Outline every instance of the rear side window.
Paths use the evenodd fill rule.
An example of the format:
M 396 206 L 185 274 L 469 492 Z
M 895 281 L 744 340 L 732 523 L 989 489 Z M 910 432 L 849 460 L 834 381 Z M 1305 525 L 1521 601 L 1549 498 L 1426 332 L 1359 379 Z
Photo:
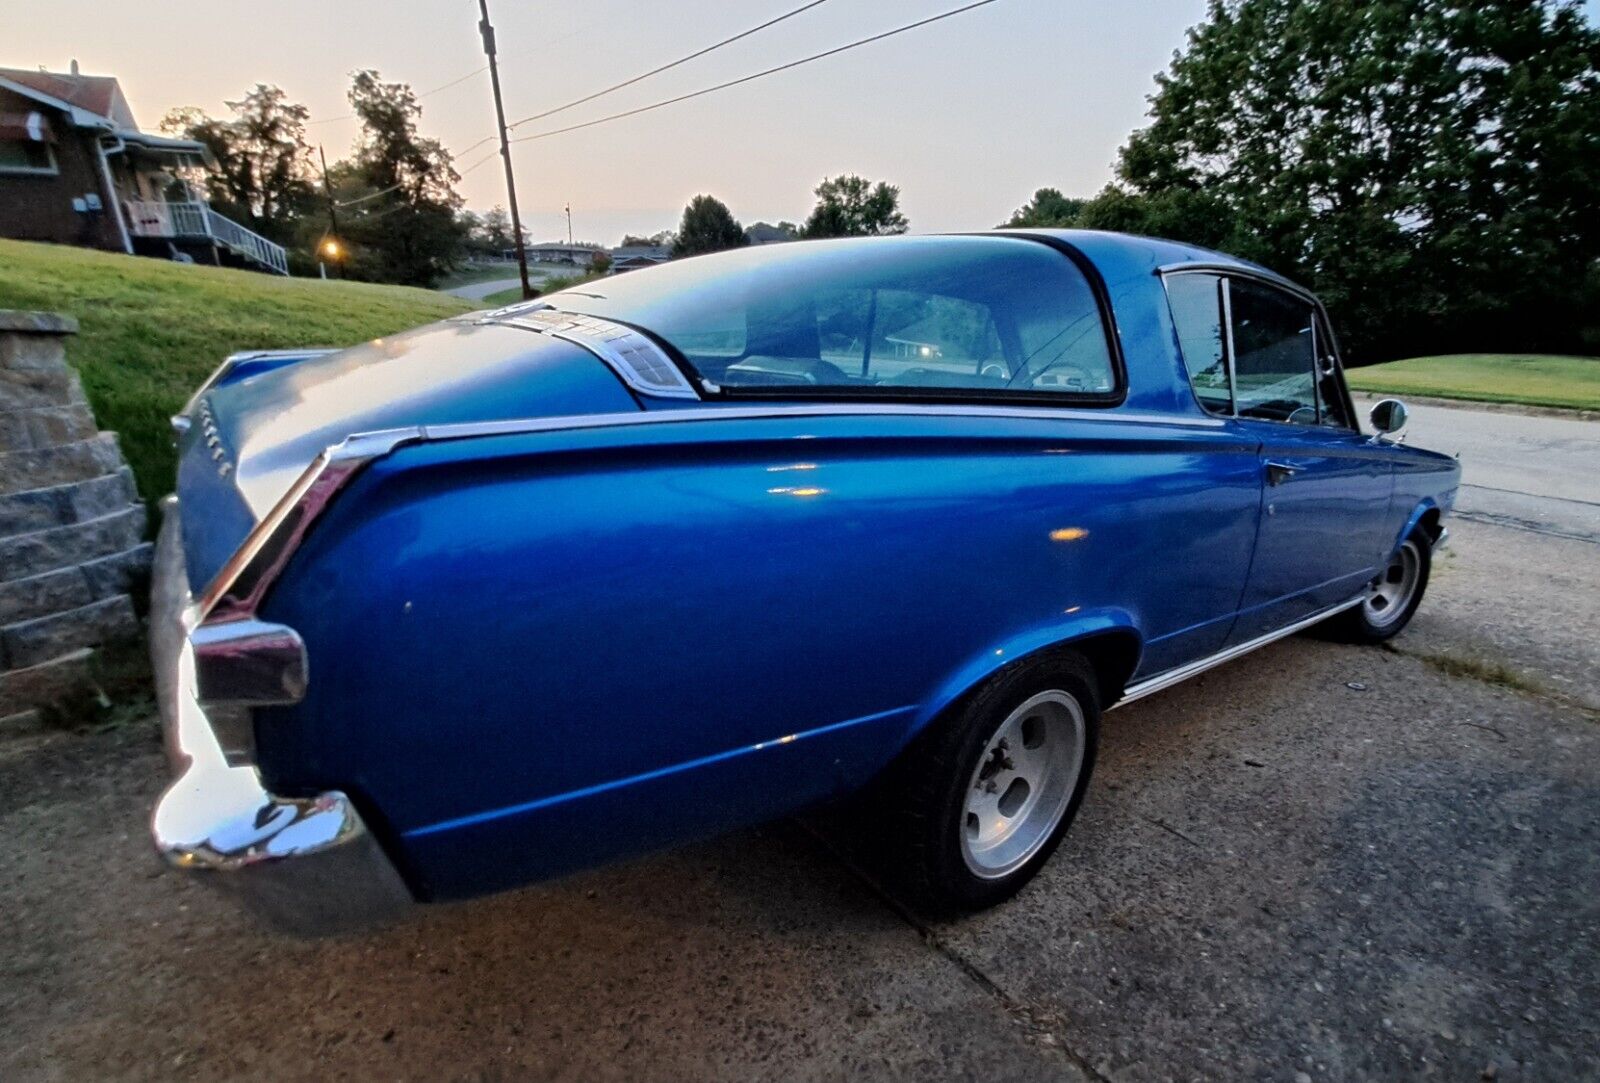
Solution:
M 1169 303 L 1183 358 L 1195 395 L 1207 412 L 1225 416 L 1233 412 L 1232 390 L 1227 369 L 1223 325 L 1222 283 L 1220 275 L 1189 273 L 1171 276 L 1166 283 Z
M 1070 257 L 1035 240 L 991 237 L 924 237 L 794 243 L 699 257 L 598 282 L 545 298 L 558 308 L 616 319 L 649 330 L 675 347 L 703 379 L 730 392 L 905 394 L 1018 394 L 1113 400 L 1120 390 L 1110 341 L 1093 288 Z

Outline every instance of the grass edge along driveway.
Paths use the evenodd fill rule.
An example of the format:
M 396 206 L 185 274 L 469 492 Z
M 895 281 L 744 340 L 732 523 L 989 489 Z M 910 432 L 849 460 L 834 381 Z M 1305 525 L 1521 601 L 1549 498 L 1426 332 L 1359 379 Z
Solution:
M 1415 358 L 1347 370 L 1347 378 L 1352 390 L 1385 394 L 1408 394 L 1453 399 L 1584 410 L 1600 409 L 1600 358 L 1535 354 L 1463 354 Z

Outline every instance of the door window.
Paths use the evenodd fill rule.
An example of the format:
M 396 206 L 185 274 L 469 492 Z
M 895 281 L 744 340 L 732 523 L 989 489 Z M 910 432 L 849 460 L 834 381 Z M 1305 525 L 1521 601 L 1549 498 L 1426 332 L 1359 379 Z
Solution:
M 1229 282 L 1236 410 L 1241 417 L 1314 425 L 1318 420 L 1315 372 L 1314 310 L 1309 303 L 1281 290 L 1236 277 Z
M 1328 427 L 1352 430 L 1356 428 L 1352 418 L 1348 416 L 1346 398 L 1340 377 L 1332 337 L 1324 320 L 1318 315 L 1316 326 L 1318 394 L 1321 424 Z

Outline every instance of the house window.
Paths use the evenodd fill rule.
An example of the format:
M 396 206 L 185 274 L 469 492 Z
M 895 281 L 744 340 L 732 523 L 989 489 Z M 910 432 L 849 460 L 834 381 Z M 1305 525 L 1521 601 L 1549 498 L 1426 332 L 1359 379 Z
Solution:
M 40 174 L 55 175 L 58 171 L 53 153 L 47 143 L 29 140 L 0 139 L 0 173 Z

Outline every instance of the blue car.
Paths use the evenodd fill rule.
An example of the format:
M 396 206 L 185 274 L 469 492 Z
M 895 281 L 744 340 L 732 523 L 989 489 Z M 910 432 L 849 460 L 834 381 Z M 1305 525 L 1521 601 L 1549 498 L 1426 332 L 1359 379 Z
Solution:
M 152 817 L 159 852 L 289 927 L 319 931 L 370 922 L 411 904 L 487 893 L 790 813 L 848 794 L 876 809 L 885 863 L 921 908 L 951 911 L 991 906 L 1023 887 L 1064 836 L 1089 783 L 1103 713 L 1312 625 L 1369 644 L 1395 635 L 1417 610 L 1460 478 L 1454 459 L 1394 442 L 1405 407 L 1386 399 L 1361 431 L 1323 307 L 1303 289 L 1254 264 L 1174 243 L 1088 231 L 1015 232 L 794 243 L 692 258 L 347 348 L 234 355 L 180 414 L 178 494 L 167 502 L 158 550 L 151 639 L 174 778 Z

